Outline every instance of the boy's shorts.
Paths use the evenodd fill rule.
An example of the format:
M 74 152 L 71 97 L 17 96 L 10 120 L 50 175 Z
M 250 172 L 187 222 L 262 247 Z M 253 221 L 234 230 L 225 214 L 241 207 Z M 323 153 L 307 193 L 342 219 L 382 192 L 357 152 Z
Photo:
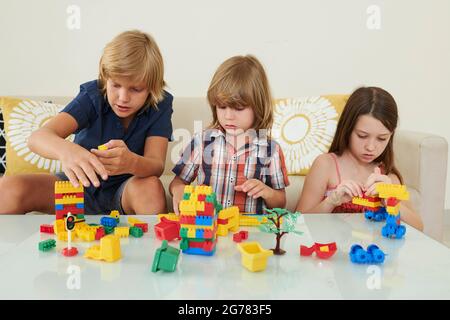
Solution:
M 120 214 L 125 214 L 121 204 L 121 200 L 122 196 L 125 186 L 128 181 L 128 179 L 119 185 L 115 192 L 106 193 L 99 190 L 96 191 L 96 188 L 92 186 L 84 189 L 84 210 L 86 214 L 109 214 L 113 210 L 118 210 Z M 59 172 L 55 174 L 58 179 L 64 181 L 70 181 L 67 177 L 64 172 Z M 95 195 L 92 193 L 96 193 Z

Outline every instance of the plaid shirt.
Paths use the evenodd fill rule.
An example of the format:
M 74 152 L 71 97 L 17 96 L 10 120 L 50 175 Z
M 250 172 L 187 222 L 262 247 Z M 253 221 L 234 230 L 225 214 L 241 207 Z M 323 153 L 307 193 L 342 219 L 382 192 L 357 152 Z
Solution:
M 283 152 L 280 147 L 275 141 L 264 138 L 253 137 L 252 141 L 236 151 L 233 146 L 226 142 L 225 134 L 218 129 L 207 129 L 200 134 L 196 134 L 184 151 L 181 158 L 172 171 L 185 182 L 190 184 L 197 178 L 197 185 L 210 185 L 223 207 L 238 206 L 241 212 L 263 213 L 265 204 L 262 198 L 253 199 L 243 192 L 234 191 L 235 185 L 240 185 L 249 179 L 257 179 L 274 189 L 283 189 L 289 185 Z

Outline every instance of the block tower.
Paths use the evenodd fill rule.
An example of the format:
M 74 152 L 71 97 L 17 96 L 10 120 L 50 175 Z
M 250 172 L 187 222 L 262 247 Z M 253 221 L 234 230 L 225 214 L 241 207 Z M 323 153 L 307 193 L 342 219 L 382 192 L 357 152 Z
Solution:
M 210 186 L 190 186 L 185 186 L 183 198 L 179 205 L 180 211 L 180 238 L 181 236 L 180 248 L 183 253 L 211 256 L 215 253 L 217 238 L 217 216 L 222 207 L 217 201 L 215 194 Z
M 64 219 L 67 215 L 70 211 L 74 215 L 84 215 L 84 189 L 82 185 L 76 188 L 72 185 L 70 181 L 56 181 L 55 184 L 55 227 L 55 233 L 57 233 L 64 230 Z
M 396 184 L 381 184 L 376 185 L 376 190 L 379 194 L 379 197 L 385 199 L 386 206 L 386 210 L 388 214 L 386 220 L 386 224 L 381 230 L 384 237 L 390 238 L 394 238 L 399 239 L 403 237 L 406 231 L 405 226 L 401 225 L 400 220 L 400 216 L 399 207 L 401 200 L 409 200 L 409 193 L 404 185 Z

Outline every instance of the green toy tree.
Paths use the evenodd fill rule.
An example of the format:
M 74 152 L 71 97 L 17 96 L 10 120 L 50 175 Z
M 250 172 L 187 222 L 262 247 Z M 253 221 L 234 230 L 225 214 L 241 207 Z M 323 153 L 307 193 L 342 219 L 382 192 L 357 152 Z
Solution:
M 264 210 L 268 213 L 261 216 L 260 220 L 267 218 L 267 222 L 262 222 L 259 226 L 259 230 L 263 232 L 276 234 L 276 247 L 273 249 L 271 249 L 275 255 L 283 255 L 286 251 L 280 248 L 281 242 L 281 238 L 286 234 L 290 232 L 300 235 L 303 233 L 295 230 L 295 226 L 298 216 L 302 213 L 298 212 L 293 213 L 286 209 L 279 208 L 269 209 Z

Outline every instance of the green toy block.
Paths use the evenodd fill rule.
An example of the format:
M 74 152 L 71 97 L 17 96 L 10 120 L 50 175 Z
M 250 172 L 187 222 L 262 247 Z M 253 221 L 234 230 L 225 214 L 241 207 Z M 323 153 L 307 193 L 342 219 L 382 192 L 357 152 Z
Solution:
M 103 227 L 105 231 L 105 235 L 110 234 L 114 232 L 114 227 L 109 227 L 105 226 Z
M 169 246 L 167 240 L 163 240 L 161 247 L 156 250 L 152 266 L 152 272 L 156 272 L 162 270 L 167 272 L 171 272 L 175 271 L 178 260 L 179 254 L 180 254 L 180 250 L 173 247 Z
M 180 237 L 183 238 L 187 238 L 188 234 L 188 229 L 186 228 L 181 228 L 180 231 Z
M 191 193 L 184 193 L 183 196 L 183 200 L 189 200 L 191 195 Z
M 186 239 L 182 239 L 180 242 L 180 248 L 181 250 L 185 250 L 189 248 L 188 247 L 189 241 Z
M 143 236 L 143 230 L 141 228 L 132 226 L 131 228 L 130 226 L 129 233 L 130 235 L 136 238 L 139 238 Z
M 40 251 L 44 251 L 44 252 L 48 251 L 52 249 L 56 246 L 56 241 L 53 239 L 48 239 L 40 242 L 39 243 L 38 247 Z
M 79 220 L 84 220 L 85 219 L 84 214 L 76 214 L 76 218 Z

